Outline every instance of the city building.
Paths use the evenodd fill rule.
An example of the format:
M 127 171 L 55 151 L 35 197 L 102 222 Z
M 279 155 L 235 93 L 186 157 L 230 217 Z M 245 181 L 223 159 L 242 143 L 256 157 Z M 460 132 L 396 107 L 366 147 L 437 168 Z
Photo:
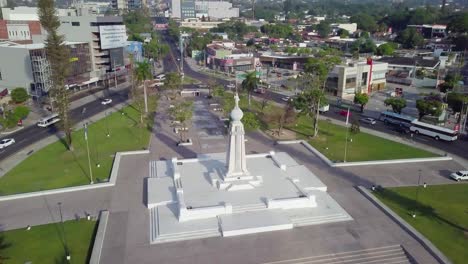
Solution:
M 112 0 L 111 3 L 111 7 L 116 10 L 131 10 L 140 9 L 147 6 L 147 0 Z
M 171 0 L 170 4 L 171 8 L 171 18 L 178 18 L 183 19 L 195 18 L 204 19 L 202 18 L 211 19 L 222 19 L 226 18 L 239 17 L 239 8 L 234 8 L 231 3 L 226 1 L 206 0 L 201 1 L 189 0 Z
M 207 55 L 207 59 L 206 63 L 209 68 L 216 70 L 232 73 L 236 71 L 247 71 L 255 69 L 255 65 L 259 65 L 259 59 L 254 57 L 252 53 L 247 53 L 235 48 L 234 45 L 229 45 L 229 43 L 224 44 L 222 43 L 215 43 L 207 45 L 206 49 Z
M 2 8 L 3 19 L 5 20 L 16 21 L 39 21 L 38 10 L 36 7 L 29 7 L 19 6 L 21 7 L 9 8 Z M 58 17 L 59 16 L 76 16 L 77 14 L 76 10 L 74 9 L 56 9 Z
M 3 7 L 7 6 L 7 0 L 0 0 L 0 8 Z
M 181 27 L 185 27 L 197 29 L 209 29 L 217 27 L 220 24 L 224 22 L 222 21 L 201 21 L 198 19 L 186 19 L 185 21 L 181 21 L 180 24 Z
M 386 81 L 386 74 L 388 70 L 388 63 L 376 62 L 369 58 L 367 61 L 357 61 L 350 62 L 345 65 L 336 65 L 329 75 L 326 84 L 326 88 L 327 92 L 335 96 L 348 100 L 353 100 L 355 93 L 364 93 L 369 94 L 372 92 L 385 89 Z
M 294 55 L 281 54 L 266 52 L 260 55 L 260 63 L 265 66 L 269 66 L 277 68 L 296 70 L 303 69 L 304 65 L 311 56 L 306 55 L 302 55 L 298 56 Z
M 33 35 L 42 35 L 42 29 L 41 25 L 39 21 L 31 21 L 9 20 L 0 20 L 0 41 L 4 40 L 16 42 L 24 44 L 31 44 L 32 42 Z
M 124 55 L 124 49 L 127 44 L 126 28 L 123 22 L 122 16 L 80 16 L 78 17 L 59 17 L 61 24 L 59 28 L 59 33 L 64 35 L 66 41 L 71 41 L 88 42 L 91 49 L 91 58 L 93 71 L 92 76 L 103 79 L 108 77 L 108 73 L 119 71 L 124 68 L 125 64 Z
M 445 25 L 429 25 L 423 24 L 425 25 L 408 25 L 409 28 L 414 28 L 423 35 L 423 37 L 427 39 L 436 38 L 445 38 L 447 35 L 446 28 L 448 27 Z
M 50 91 L 51 85 L 51 72 L 50 65 L 47 59 L 44 43 L 28 44 L 23 45 L 11 42 L 2 42 L 0 45 L 0 76 L 0 90 L 6 89 L 11 90 L 17 87 L 25 87 L 33 98 L 39 98 L 45 95 Z M 90 75 L 92 69 L 91 62 L 90 48 L 88 43 L 84 42 L 66 42 L 65 44 L 68 49 L 70 68 L 66 80 L 67 87 L 81 86 L 89 84 L 92 79 Z M 15 63 L 10 62 L 15 61 Z
M 347 31 L 351 34 L 354 34 L 357 30 L 357 23 L 347 23 L 343 24 L 331 24 L 332 31 L 334 34 L 338 34 L 339 30 L 342 29 Z
M 72 7 L 76 9 L 79 16 L 95 15 L 104 14 L 111 9 L 111 4 L 106 2 L 84 2 L 80 1 L 72 4 Z

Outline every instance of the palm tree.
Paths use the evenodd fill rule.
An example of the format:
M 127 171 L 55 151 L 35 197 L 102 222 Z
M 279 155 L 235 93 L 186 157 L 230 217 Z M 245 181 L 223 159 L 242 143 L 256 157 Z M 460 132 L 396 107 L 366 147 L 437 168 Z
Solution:
M 145 111 L 146 115 L 148 112 L 147 93 L 146 84 L 146 80 L 150 79 L 152 77 L 151 68 L 150 64 L 146 61 L 142 61 L 144 62 L 137 62 L 136 64 L 137 66 L 135 70 L 136 77 L 139 82 L 143 82 L 144 88 L 144 95 Z
M 248 92 L 248 101 L 249 107 L 250 109 L 251 99 L 251 95 L 253 91 L 257 88 L 257 85 L 259 80 L 256 75 L 256 71 L 254 71 L 247 73 L 245 76 L 245 80 L 242 81 L 242 88 Z

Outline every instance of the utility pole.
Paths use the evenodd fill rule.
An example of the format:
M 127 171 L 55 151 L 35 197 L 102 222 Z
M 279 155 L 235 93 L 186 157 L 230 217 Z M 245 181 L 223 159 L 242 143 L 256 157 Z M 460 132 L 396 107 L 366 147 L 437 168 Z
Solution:
M 94 183 L 93 179 L 93 175 L 92 170 L 90 156 L 89 146 L 88 139 L 88 127 L 86 122 L 84 125 L 84 139 L 85 137 L 87 151 L 88 163 L 90 175 L 90 184 L 92 184 Z
M 113 61 L 114 78 L 115 85 L 115 89 L 117 89 L 117 82 L 116 69 L 115 58 Z
M 182 78 L 184 77 L 183 62 L 183 41 L 184 43 L 183 38 L 183 33 L 181 33 L 180 38 L 180 70 Z
M 344 162 L 346 162 L 347 154 L 348 139 L 349 131 L 348 125 L 350 113 L 350 107 L 348 107 L 346 121 L 346 126 L 345 124 L 346 130 L 346 138 L 344 154 Z

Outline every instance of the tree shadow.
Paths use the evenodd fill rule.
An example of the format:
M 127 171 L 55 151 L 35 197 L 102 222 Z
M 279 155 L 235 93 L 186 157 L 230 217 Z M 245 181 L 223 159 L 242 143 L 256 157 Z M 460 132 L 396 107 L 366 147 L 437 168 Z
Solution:
M 436 210 L 432 207 L 410 198 L 401 195 L 394 191 L 390 189 L 384 188 L 378 188 L 378 194 L 386 199 L 391 202 L 396 204 L 400 207 L 407 212 L 416 212 L 416 213 L 440 223 L 440 221 L 462 232 L 468 232 L 468 228 L 466 228 L 445 218 L 438 214 Z M 415 190 L 415 199 L 416 195 L 417 190 Z
M 3 252 L 4 252 L 4 250 L 12 246 L 12 244 L 6 241 L 6 240 L 3 234 L 1 232 L 0 235 L 0 263 L 4 263 L 2 262 L 9 259 L 9 257 L 5 256 Z

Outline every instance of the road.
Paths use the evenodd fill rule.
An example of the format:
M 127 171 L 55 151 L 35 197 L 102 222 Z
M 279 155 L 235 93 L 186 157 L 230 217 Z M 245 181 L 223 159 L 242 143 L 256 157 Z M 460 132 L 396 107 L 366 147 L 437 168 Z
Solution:
M 52 125 L 47 128 L 43 128 L 36 126 L 30 126 L 18 131 L 18 132 L 2 137 L 2 138 L 15 138 L 16 143 L 4 149 L 0 150 L 0 160 L 2 160 L 32 144 L 49 136 L 58 134 L 59 130 L 55 125 Z M 129 87 L 118 92 L 114 92 L 110 91 L 106 98 L 112 99 L 112 103 L 109 105 L 101 105 L 101 98 L 98 98 L 94 101 L 77 108 L 70 110 L 70 116 L 74 124 L 75 123 L 90 117 L 112 107 L 112 105 L 118 104 L 124 102 L 128 99 L 128 95 Z
M 414 140 L 416 142 L 429 146 L 434 147 L 446 152 L 468 159 L 468 140 L 465 139 L 452 142 L 437 141 L 431 138 L 419 135 L 414 135 L 412 139 L 410 134 L 403 135 L 393 130 L 382 122 L 379 121 L 374 125 L 361 124 L 362 126 L 391 135 L 395 135 Z M 163 39 L 170 45 L 170 52 L 164 59 L 163 64 L 164 62 L 165 71 L 178 71 L 180 61 L 176 59 L 181 57 L 178 48 L 178 46 L 167 34 L 163 34 Z M 231 83 L 230 81 L 207 75 L 193 70 L 184 63 L 184 75 L 189 76 L 192 78 L 197 79 L 203 82 L 206 82 L 211 79 L 216 79 L 220 84 L 227 85 Z M 286 102 L 281 99 L 286 95 L 270 91 L 268 91 L 264 94 L 255 94 L 254 97 L 265 98 L 283 104 Z M 336 119 L 344 121 L 346 118 L 338 114 L 341 109 L 331 106 L 330 111 L 323 114 L 322 115 L 328 118 Z

